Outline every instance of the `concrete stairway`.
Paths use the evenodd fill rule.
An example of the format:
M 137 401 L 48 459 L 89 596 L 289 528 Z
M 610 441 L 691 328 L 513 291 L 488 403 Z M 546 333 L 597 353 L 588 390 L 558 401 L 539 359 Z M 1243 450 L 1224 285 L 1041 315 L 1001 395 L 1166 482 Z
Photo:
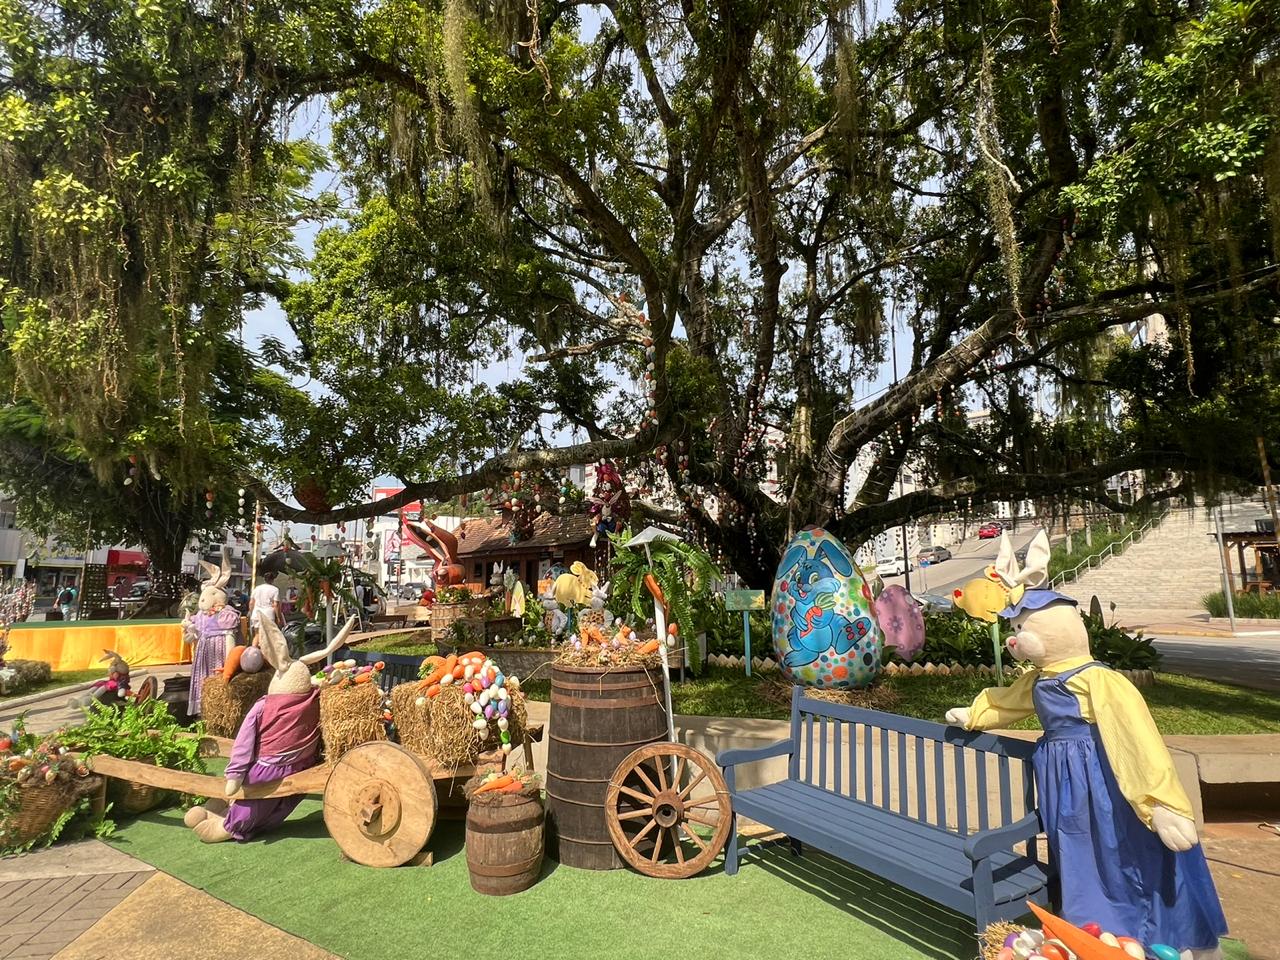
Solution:
M 1221 588 L 1221 567 L 1212 517 L 1204 508 L 1175 508 L 1140 541 L 1129 545 L 1123 553 L 1110 558 L 1059 589 L 1087 605 L 1094 594 L 1100 598 L 1105 612 L 1109 602 L 1115 602 L 1120 620 L 1130 611 L 1167 612 L 1175 618 L 1189 613 L 1204 614 L 1200 599 L 1205 594 Z M 1253 530 L 1254 519 L 1268 515 L 1262 503 L 1246 502 L 1223 506 L 1224 530 Z

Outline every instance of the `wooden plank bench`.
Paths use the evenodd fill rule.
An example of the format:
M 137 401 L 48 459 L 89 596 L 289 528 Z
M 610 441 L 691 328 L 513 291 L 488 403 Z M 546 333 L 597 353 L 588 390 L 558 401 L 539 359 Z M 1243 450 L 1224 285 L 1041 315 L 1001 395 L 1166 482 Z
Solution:
M 1027 899 L 1043 905 L 1049 902 L 1050 869 L 1037 860 L 1036 839 L 1041 827 L 1035 805 L 1031 756 L 1034 743 L 808 698 L 798 685 L 793 692 L 790 737 L 765 748 L 724 750 L 717 758 L 732 796 L 734 820 L 726 849 L 725 873 L 738 871 L 737 816 L 742 816 L 787 834 L 797 854 L 807 844 L 975 919 L 979 932 L 991 922 L 1023 916 Z M 755 788 L 737 789 L 735 773 L 740 765 L 782 756 L 789 757 L 787 778 Z M 1025 854 L 1012 849 L 1025 842 Z

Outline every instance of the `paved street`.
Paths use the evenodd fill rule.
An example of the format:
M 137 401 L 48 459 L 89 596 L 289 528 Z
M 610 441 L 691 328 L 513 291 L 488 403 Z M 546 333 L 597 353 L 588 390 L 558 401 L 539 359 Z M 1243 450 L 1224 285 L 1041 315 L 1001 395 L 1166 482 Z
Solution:
M 1155 645 L 1164 658 L 1163 669 L 1172 672 L 1179 672 L 1249 687 L 1271 691 L 1280 691 L 1280 638 L 1237 638 L 1193 637 L 1161 638 L 1157 631 Z
M 927 593 L 950 596 L 951 592 L 973 578 L 981 576 L 985 567 L 995 561 L 1001 539 L 979 540 L 975 538 L 966 541 L 952 548 L 953 556 L 951 560 L 921 568 L 917 566 L 910 571 L 910 589 L 915 594 Z M 1027 525 L 1010 534 L 1016 550 L 1020 550 L 1028 544 L 1039 528 Z M 894 584 L 905 585 L 903 576 L 884 577 L 885 585 Z

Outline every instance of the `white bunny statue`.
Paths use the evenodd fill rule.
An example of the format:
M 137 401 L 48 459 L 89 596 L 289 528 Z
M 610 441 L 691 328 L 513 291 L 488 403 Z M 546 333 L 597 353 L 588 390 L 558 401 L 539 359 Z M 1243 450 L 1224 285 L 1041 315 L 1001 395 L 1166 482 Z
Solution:
M 262 620 L 259 640 L 264 657 L 274 670 L 266 695 L 250 709 L 239 729 L 224 773 L 226 797 L 234 797 L 245 783 L 251 785 L 280 779 L 315 765 L 319 751 L 319 688 L 312 684 L 309 666 L 322 662 L 345 642 L 358 620 L 353 615 L 325 649 L 292 659 L 281 628 L 269 619 Z M 213 799 L 188 811 L 184 821 L 208 844 L 233 839 L 243 841 L 277 827 L 301 801 L 301 795 L 262 799 L 236 799 L 228 805 L 223 799 Z
M 1005 644 L 1014 657 L 1035 667 L 1009 686 L 984 689 L 969 707 L 948 710 L 946 721 L 973 730 L 1006 727 L 1035 712 L 1045 732 L 1037 744 L 1034 762 L 1039 811 L 1062 890 L 1062 917 L 1077 925 L 1093 922 L 1117 936 L 1129 936 L 1144 944 L 1166 944 L 1195 960 L 1221 957 L 1217 941 L 1226 931 L 1225 919 L 1199 842 L 1190 803 L 1140 692 L 1125 676 L 1091 659 L 1088 633 L 1074 599 L 1044 587 L 1051 546 L 1042 530 L 1029 546 L 1025 566 L 1020 568 L 1007 532 L 1003 535 L 996 563 L 986 576 L 1007 592 L 1008 606 L 999 612 L 1015 629 Z
M 613 613 L 606 607 L 611 582 L 599 582 L 592 587 L 590 606 L 593 611 L 601 615 L 603 624 L 606 629 L 613 623 Z

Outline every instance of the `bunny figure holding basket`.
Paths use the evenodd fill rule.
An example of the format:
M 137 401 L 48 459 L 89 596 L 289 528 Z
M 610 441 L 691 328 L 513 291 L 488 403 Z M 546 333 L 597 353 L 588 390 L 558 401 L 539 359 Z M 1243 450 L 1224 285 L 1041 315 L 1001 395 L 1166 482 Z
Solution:
M 287 641 L 277 624 L 269 619 L 262 620 L 259 640 L 264 657 L 274 670 L 267 694 L 255 703 L 240 726 L 225 770 L 227 798 L 235 796 L 243 785 L 254 785 L 278 780 L 314 766 L 319 758 L 320 734 L 319 688 L 312 685 L 309 667 L 322 661 L 345 643 L 358 618 L 352 616 L 325 649 L 294 659 L 290 657 Z M 229 805 L 218 797 L 188 811 L 185 821 L 205 843 L 248 840 L 280 825 L 300 802 L 301 795 L 281 797 L 233 800 Z
M 986 571 L 987 579 L 1005 591 L 1008 603 L 999 615 L 1009 620 L 1015 631 L 1006 644 L 1012 656 L 1035 666 L 1010 686 L 984 689 L 969 707 L 949 710 L 946 720 L 972 730 L 1006 727 L 1035 712 L 1045 731 L 1036 748 L 1034 767 L 1040 814 L 1062 890 L 1062 916 L 1074 924 L 1096 923 L 1114 934 L 1176 947 L 1186 960 L 1220 958 L 1218 943 L 1227 926 L 1197 833 L 1190 803 L 1141 694 L 1125 676 L 1091 659 L 1087 631 L 1074 600 L 1045 587 L 1050 546 L 1043 531 L 1030 544 L 1024 568 L 1020 569 L 1007 533 L 1002 538 L 997 562 Z

